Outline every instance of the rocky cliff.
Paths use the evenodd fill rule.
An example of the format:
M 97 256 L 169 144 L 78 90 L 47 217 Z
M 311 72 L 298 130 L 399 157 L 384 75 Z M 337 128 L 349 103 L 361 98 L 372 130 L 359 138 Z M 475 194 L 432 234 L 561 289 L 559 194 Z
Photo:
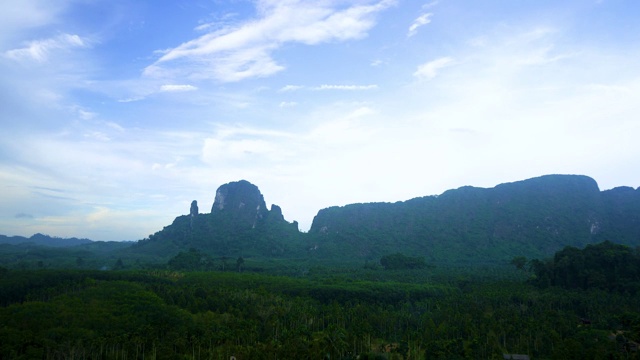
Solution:
M 545 257 L 568 245 L 582 247 L 587 244 L 607 240 L 618 241 L 634 246 L 640 245 L 640 192 L 629 188 L 601 192 L 593 178 L 576 175 L 550 175 L 502 185 L 489 189 L 468 186 L 448 191 L 440 195 L 417 198 L 403 202 L 358 204 L 322 209 L 315 218 L 309 233 L 319 245 L 319 251 L 350 253 L 356 256 L 374 259 L 383 254 L 395 251 L 421 255 L 435 261 L 479 260 L 484 261 L 506 260 L 514 256 Z
M 297 222 L 290 223 L 285 220 L 280 207 L 272 205 L 271 210 L 267 209 L 263 196 L 258 187 L 245 180 L 221 185 L 216 192 L 210 214 L 199 214 L 196 200 L 192 202 L 188 216 L 178 216 L 172 224 L 138 243 L 132 250 L 141 251 L 159 256 L 169 257 L 188 249 L 197 249 L 209 255 L 226 257 L 239 256 L 252 256 L 271 257 L 294 256 L 302 241 Z
M 217 189 L 214 202 L 211 210 L 211 214 L 224 214 L 231 217 L 236 221 L 255 227 L 258 223 L 266 218 L 269 212 L 266 206 L 263 196 L 259 190 L 258 187 L 245 180 L 227 183 L 221 186 Z

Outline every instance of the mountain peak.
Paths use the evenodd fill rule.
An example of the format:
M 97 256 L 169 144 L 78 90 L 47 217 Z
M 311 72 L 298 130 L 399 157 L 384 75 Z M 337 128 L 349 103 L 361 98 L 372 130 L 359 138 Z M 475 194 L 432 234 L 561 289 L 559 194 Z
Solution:
M 269 213 L 265 203 L 263 196 L 257 186 L 245 180 L 227 183 L 221 186 L 217 189 L 215 198 L 211 212 L 212 214 L 223 213 L 231 214 L 242 222 L 249 223 L 254 227 L 258 220 L 262 219 Z

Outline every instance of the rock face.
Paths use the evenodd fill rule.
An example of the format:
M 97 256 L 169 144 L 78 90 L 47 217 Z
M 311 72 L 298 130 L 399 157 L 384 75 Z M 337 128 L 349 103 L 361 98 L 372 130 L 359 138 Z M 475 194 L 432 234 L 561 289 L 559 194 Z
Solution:
M 257 186 L 243 180 L 222 185 L 217 190 L 211 213 L 198 213 L 196 201 L 192 203 L 190 215 L 178 216 L 172 224 L 136 244 L 132 251 L 169 257 L 192 248 L 213 256 L 237 257 L 242 256 L 302 258 L 308 255 L 316 259 L 375 260 L 386 255 L 400 252 L 412 256 L 424 256 L 427 260 L 468 264 L 472 262 L 486 263 L 509 262 L 515 255 L 542 259 L 569 245 L 580 248 L 588 244 L 609 240 L 634 247 L 640 245 L 640 188 L 622 187 L 601 192 L 593 178 L 576 175 L 548 175 L 531 179 L 498 185 L 493 188 L 462 187 L 436 196 L 427 196 L 394 203 L 351 204 L 341 207 L 331 207 L 318 212 L 308 233 L 299 232 L 297 222 L 286 222 L 281 208 L 276 205 L 266 208 L 264 199 Z
M 261 220 L 265 218 L 269 212 L 266 206 L 263 196 L 259 191 L 258 187 L 245 180 L 241 180 L 237 182 L 232 182 L 223 185 L 218 188 L 212 208 L 211 214 L 223 214 L 228 215 L 237 221 L 254 226 Z
M 217 257 L 282 257 L 287 256 L 300 257 L 305 247 L 301 246 L 303 234 L 299 232 L 297 222 L 289 223 L 283 217 L 281 208 L 273 204 L 270 210 L 266 208 L 264 199 L 257 186 L 243 180 L 220 186 L 217 190 L 211 213 L 199 213 L 196 200 L 191 203 L 190 214 L 177 217 L 172 224 L 134 245 L 132 251 L 166 257 L 170 257 L 189 249 L 197 249 L 203 253 Z
M 317 237 L 321 245 L 337 247 L 343 252 L 372 258 L 401 249 L 409 254 L 419 254 L 435 260 L 449 260 L 470 259 L 482 261 L 507 260 L 518 255 L 541 258 L 548 256 L 568 245 L 580 248 L 588 244 L 611 240 L 632 246 L 640 245 L 640 191 L 629 188 L 619 188 L 602 192 L 593 178 L 577 175 L 548 175 L 516 182 L 503 184 L 488 189 L 467 186 L 447 191 L 440 195 L 417 198 L 403 202 L 356 204 L 319 210 L 308 233 Z
M 285 221 L 281 208 L 278 205 L 272 204 L 270 212 L 270 218 L 274 220 L 275 221 Z
M 196 200 L 193 200 L 191 204 L 190 211 L 190 212 L 191 217 L 194 217 L 198 215 L 199 211 L 198 207 L 197 202 Z

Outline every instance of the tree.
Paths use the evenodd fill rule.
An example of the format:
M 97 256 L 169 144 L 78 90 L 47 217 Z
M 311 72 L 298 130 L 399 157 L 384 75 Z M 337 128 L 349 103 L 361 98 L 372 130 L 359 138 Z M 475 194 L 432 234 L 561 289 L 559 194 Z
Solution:
M 380 263 L 384 268 L 386 270 L 411 269 L 418 269 L 426 267 L 426 265 L 424 257 L 412 257 L 406 256 L 400 253 L 397 253 L 389 255 L 384 256 L 380 259 Z
M 239 257 L 236 262 L 238 272 L 241 272 L 243 264 L 244 264 L 244 259 L 241 257 Z
M 511 260 L 511 264 L 515 266 L 518 270 L 523 270 L 527 262 L 527 258 L 523 256 L 516 256 Z
M 118 259 L 114 267 L 114 270 L 120 270 L 124 268 L 123 262 L 122 262 L 121 258 L 118 258 Z

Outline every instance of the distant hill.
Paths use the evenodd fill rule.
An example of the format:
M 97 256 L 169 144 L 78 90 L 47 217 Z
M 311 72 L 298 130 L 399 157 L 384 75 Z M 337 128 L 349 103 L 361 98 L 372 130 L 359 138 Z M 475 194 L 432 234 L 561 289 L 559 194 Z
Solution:
M 484 262 L 505 261 L 515 256 L 547 257 L 567 245 L 582 247 L 588 244 L 608 240 L 634 246 L 640 245 L 640 189 L 622 188 L 601 192 L 593 178 L 576 175 L 550 175 L 517 182 L 502 184 L 490 189 L 467 186 L 435 196 L 422 197 L 402 202 L 357 204 L 323 209 L 315 217 L 309 234 L 318 245 L 317 251 L 325 256 L 333 254 L 369 259 L 376 259 L 385 254 L 396 252 L 425 256 L 427 261 L 466 262 L 480 261 Z
M 341 261 L 376 261 L 385 255 L 397 253 L 425 257 L 428 262 L 506 262 L 516 256 L 541 258 L 550 256 L 567 245 L 579 247 L 607 240 L 634 246 L 640 245 L 640 190 L 624 187 L 601 192 L 593 179 L 579 175 L 549 175 L 500 185 L 493 188 L 462 187 L 436 196 L 429 196 L 393 203 L 368 203 L 326 208 L 318 212 L 308 233 L 299 233 L 296 223 L 286 222 L 278 205 L 273 205 L 268 211 L 258 187 L 244 180 L 223 185 L 218 190 L 210 214 L 200 214 L 194 201 L 189 214 L 177 217 L 172 224 L 130 248 L 133 253 L 148 254 L 167 258 L 193 248 L 209 255 L 224 257 L 251 256 L 267 258 L 298 258 L 303 257 Z
M 121 258 L 129 263 L 165 262 L 180 253 L 197 254 L 210 259 L 248 258 L 277 259 L 312 259 L 336 262 L 377 262 L 385 255 L 398 254 L 425 259 L 427 263 L 453 263 L 474 264 L 505 263 L 517 256 L 532 258 L 547 258 L 566 246 L 582 247 L 607 240 L 634 247 L 640 245 L 640 188 L 621 187 L 601 192 L 596 182 L 587 176 L 575 175 L 547 175 L 526 180 L 502 184 L 493 188 L 461 187 L 436 196 L 428 196 L 392 203 L 368 203 L 326 208 L 318 212 L 308 233 L 299 232 L 297 223 L 286 221 L 280 207 L 273 205 L 268 209 L 257 186 L 243 180 L 222 185 L 217 190 L 210 213 L 200 213 L 197 202 L 193 200 L 188 215 L 177 216 L 172 224 L 136 243 L 103 243 L 82 239 L 63 239 L 37 234 L 29 238 L 0 236 L 0 244 L 34 244 L 39 246 L 62 247 L 87 252 L 74 257 L 96 256 L 111 262 Z M 15 263 L 25 251 L 15 248 L 7 248 L 3 252 Z
M 268 210 L 258 187 L 244 180 L 223 185 L 217 190 L 211 213 L 200 214 L 195 200 L 191 205 L 190 214 L 177 217 L 171 225 L 132 246 L 129 251 L 135 254 L 144 254 L 167 258 L 190 249 L 197 249 L 209 255 L 221 257 L 273 257 L 282 258 L 300 256 L 304 234 L 299 232 L 297 222 L 289 223 L 284 219 L 280 207 L 273 205 Z
M 69 247 L 92 243 L 92 240 L 87 239 L 67 238 L 51 237 L 51 236 L 38 233 L 28 238 L 20 236 L 10 236 L 0 235 L 0 244 L 8 244 L 12 245 L 25 244 L 29 244 L 52 247 Z

